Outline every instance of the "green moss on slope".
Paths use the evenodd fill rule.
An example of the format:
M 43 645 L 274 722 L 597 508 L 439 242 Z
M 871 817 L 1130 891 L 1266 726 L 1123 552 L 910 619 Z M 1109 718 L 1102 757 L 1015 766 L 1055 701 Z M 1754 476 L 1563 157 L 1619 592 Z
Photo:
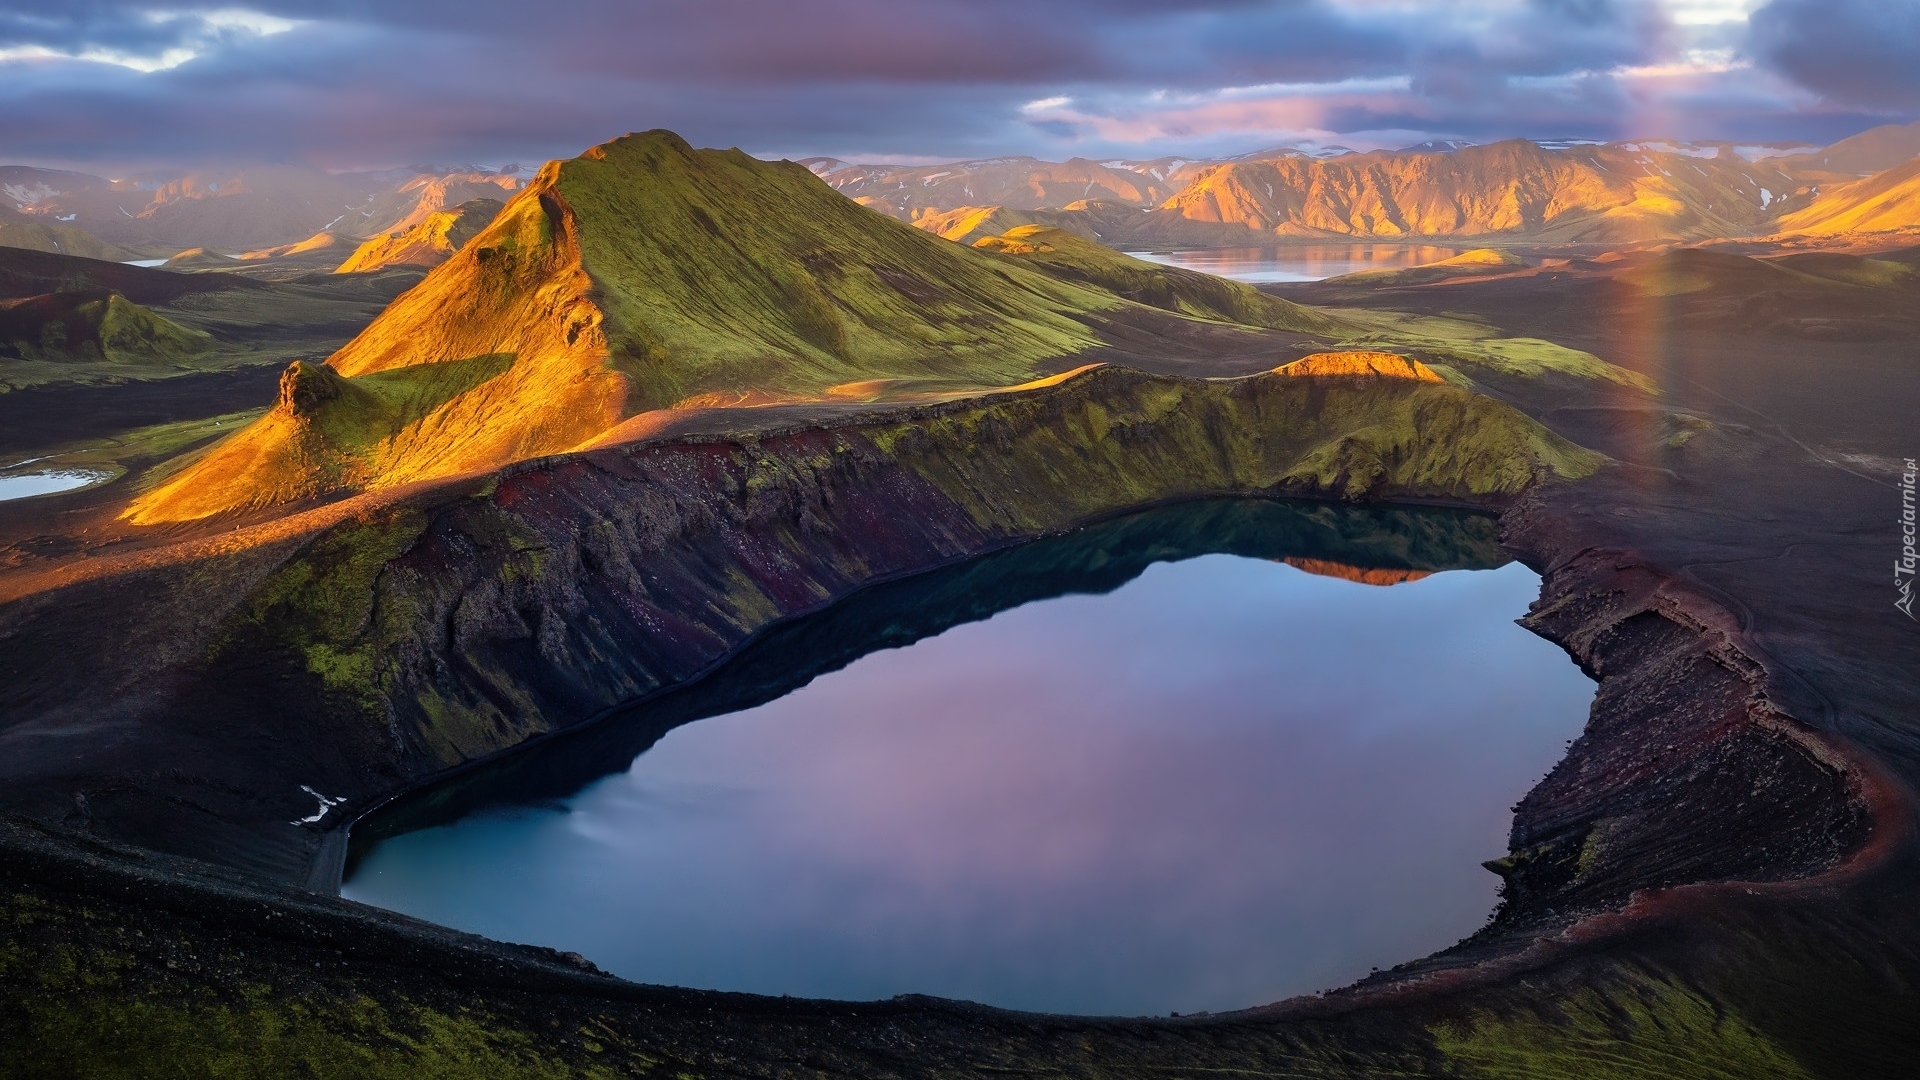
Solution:
M 105 361 L 111 363 L 138 363 L 184 361 L 209 350 L 214 345 L 209 335 L 183 327 L 113 291 L 59 292 L 0 303 L 0 357 L 8 354 L 28 361 Z
M 279 401 L 271 412 L 179 470 L 166 469 L 164 481 L 135 501 L 127 516 L 138 523 L 196 517 L 305 499 L 363 483 L 384 468 L 405 478 L 396 462 L 420 452 L 421 422 L 454 401 L 477 398 L 481 410 L 496 381 L 514 366 L 511 356 L 493 355 L 376 372 L 353 379 L 343 378 L 328 365 L 296 360 L 282 376 Z
M 1548 477 L 1581 478 L 1596 471 L 1604 459 L 1557 436 L 1504 403 L 1451 385 L 1407 379 L 1304 376 L 1271 373 L 1238 380 L 1212 381 L 1154 377 L 1121 368 L 1096 368 L 1055 387 L 917 411 L 907 422 L 871 431 L 875 444 L 928 476 L 987 529 L 1042 532 L 1121 509 L 1171 499 L 1238 493 L 1292 493 L 1360 499 L 1403 496 L 1481 500 L 1504 498 Z
M 1588 988 L 1553 999 L 1530 1011 L 1479 1011 L 1462 1020 L 1437 1025 L 1433 1031 L 1437 1045 L 1461 1077 L 1477 1080 L 1667 1080 L 1676 1076 L 1698 1080 L 1810 1080 L 1811 1076 L 1792 1056 L 1742 1016 L 1692 990 L 1666 979 L 1627 979 L 1607 993 Z
M 654 131 L 617 140 L 561 165 L 553 186 L 580 223 L 578 243 L 616 362 L 638 385 L 637 408 L 662 406 L 699 393 L 731 389 L 803 394 L 853 380 L 934 376 L 1003 385 L 1030 377 L 1039 361 L 1092 348 L 1100 342 L 1074 315 L 1119 305 L 1111 294 L 1051 280 L 1027 269 L 986 259 L 841 198 L 799 164 L 761 162 L 737 151 L 697 151 L 671 132 Z
M 118 1080 L 166 1076 L 405 1080 L 608 1078 L 644 1074 L 650 1063 L 603 1029 L 541 1031 L 481 1008 L 427 1006 L 393 994 L 377 1000 L 323 976 L 290 980 L 236 954 L 156 930 L 154 937 L 86 911 L 16 892 L 0 903 L 6 944 L 0 944 L 0 990 L 10 1013 L 0 1024 L 0 1077 Z M 170 954 L 164 971 L 153 964 L 153 950 Z
M 405 505 L 364 520 L 354 520 L 327 532 L 282 566 L 255 591 L 250 606 L 226 644 L 239 637 L 244 645 L 260 634 L 303 659 L 305 668 L 332 691 L 378 712 L 381 689 L 378 645 L 395 635 L 394 621 L 405 622 L 408 611 L 391 607 L 375 612 L 375 580 L 389 562 L 406 551 L 426 527 L 426 515 Z M 375 625 L 376 616 L 387 625 Z

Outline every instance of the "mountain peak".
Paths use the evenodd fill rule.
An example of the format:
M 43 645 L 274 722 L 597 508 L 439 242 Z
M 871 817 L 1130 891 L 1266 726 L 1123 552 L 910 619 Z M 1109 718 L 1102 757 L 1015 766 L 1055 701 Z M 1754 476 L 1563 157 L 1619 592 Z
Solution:
M 970 250 L 861 207 L 794 162 L 762 162 L 736 150 L 697 150 L 671 131 L 648 131 L 613 140 L 570 160 L 550 163 L 475 236 L 328 360 L 326 371 L 290 370 L 282 405 L 129 508 L 136 523 L 187 520 L 270 503 L 448 475 L 581 447 L 636 413 L 743 394 L 769 401 L 820 401 L 835 385 L 891 380 L 981 388 L 1017 384 L 1043 372 L 1043 364 L 1100 347 L 1104 340 L 1092 327 L 1120 311 L 1159 326 L 1187 317 L 1124 298 L 1082 265 L 1073 272 Z M 1293 305 L 1228 289 L 1251 316 L 1284 323 Z M 1166 276 L 1163 268 L 1125 266 L 1128 279 Z
M 680 135 L 667 129 L 651 129 L 641 132 L 632 132 L 592 147 L 580 155 L 580 159 L 595 160 L 609 160 L 636 154 L 669 153 L 688 157 L 696 152 L 695 148 Z M 706 151 L 711 153 L 724 151 Z

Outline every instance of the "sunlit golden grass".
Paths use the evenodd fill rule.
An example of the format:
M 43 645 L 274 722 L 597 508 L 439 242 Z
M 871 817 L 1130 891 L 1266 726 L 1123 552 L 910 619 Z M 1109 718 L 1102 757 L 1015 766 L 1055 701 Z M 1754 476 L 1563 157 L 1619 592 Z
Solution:
M 1438 383 L 1445 380 L 1427 365 L 1394 353 L 1371 351 L 1342 351 L 1313 354 L 1275 369 L 1278 374 L 1301 377 L 1383 378 Z
M 1780 233 L 1820 236 L 1836 236 L 1920 230 L 1920 159 L 1905 165 L 1853 182 L 1827 188 L 1810 204 L 1781 218 L 1777 226 Z
M 370 272 L 394 266 L 436 266 L 476 236 L 496 218 L 503 206 L 498 200 L 476 199 L 445 210 L 428 214 L 420 221 L 404 229 L 366 241 L 333 272 L 342 274 Z

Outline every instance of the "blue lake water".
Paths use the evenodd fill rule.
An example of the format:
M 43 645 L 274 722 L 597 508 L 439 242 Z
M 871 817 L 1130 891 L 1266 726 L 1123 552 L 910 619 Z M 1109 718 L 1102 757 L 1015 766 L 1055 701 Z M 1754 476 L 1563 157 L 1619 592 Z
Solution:
M 44 472 L 0 476 L 0 502 L 78 489 L 109 479 L 111 474 L 98 471 L 69 469 Z
M 1255 284 L 1312 281 L 1368 270 L 1398 269 L 1438 262 L 1461 253 L 1458 248 L 1403 244 L 1293 244 L 1221 249 L 1156 252 L 1130 252 L 1137 258 L 1190 269 Z
M 1330 987 L 1449 945 L 1480 927 L 1495 906 L 1497 879 L 1478 864 L 1505 854 L 1511 804 L 1549 769 L 1583 724 L 1594 688 L 1559 649 L 1513 624 L 1537 593 L 1538 578 L 1519 564 L 1417 575 L 1408 566 L 1497 564 L 1485 520 L 1361 514 L 1340 508 L 1224 508 L 1040 544 L 865 598 L 768 641 L 766 658 L 714 676 L 761 703 L 686 723 L 721 705 L 691 703 L 622 750 L 618 724 L 544 765 L 535 757 L 494 793 L 453 799 L 363 845 L 344 895 L 490 936 L 580 952 L 612 972 L 639 981 L 800 996 L 869 999 L 913 991 L 1041 1011 L 1135 1015 L 1240 1008 Z M 1360 575 L 1327 558 L 1358 550 L 1375 572 Z

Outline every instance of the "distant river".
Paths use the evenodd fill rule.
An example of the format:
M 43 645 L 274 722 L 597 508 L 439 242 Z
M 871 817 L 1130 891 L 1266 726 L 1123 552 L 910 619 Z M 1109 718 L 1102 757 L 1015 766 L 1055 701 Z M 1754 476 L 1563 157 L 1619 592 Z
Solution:
M 1246 1007 L 1333 986 L 1447 946 L 1481 926 L 1495 905 L 1497 879 L 1478 864 L 1505 854 L 1510 805 L 1550 768 L 1583 724 L 1593 687 L 1559 649 L 1513 624 L 1537 593 L 1536 575 L 1500 555 L 1489 519 L 1445 512 L 1231 501 L 1157 511 L 861 593 L 821 615 L 788 624 L 692 691 L 419 797 L 359 827 L 347 897 L 495 937 L 573 950 L 632 980 L 764 993 L 868 1000 L 912 991 L 1030 1010 L 1139 1015 Z
M 1276 245 L 1244 248 L 1158 252 L 1130 252 L 1134 257 L 1257 284 L 1266 283 L 1314 281 L 1367 270 L 1404 268 L 1438 262 L 1461 253 L 1461 249 L 1422 245 L 1364 244 L 1360 245 Z

